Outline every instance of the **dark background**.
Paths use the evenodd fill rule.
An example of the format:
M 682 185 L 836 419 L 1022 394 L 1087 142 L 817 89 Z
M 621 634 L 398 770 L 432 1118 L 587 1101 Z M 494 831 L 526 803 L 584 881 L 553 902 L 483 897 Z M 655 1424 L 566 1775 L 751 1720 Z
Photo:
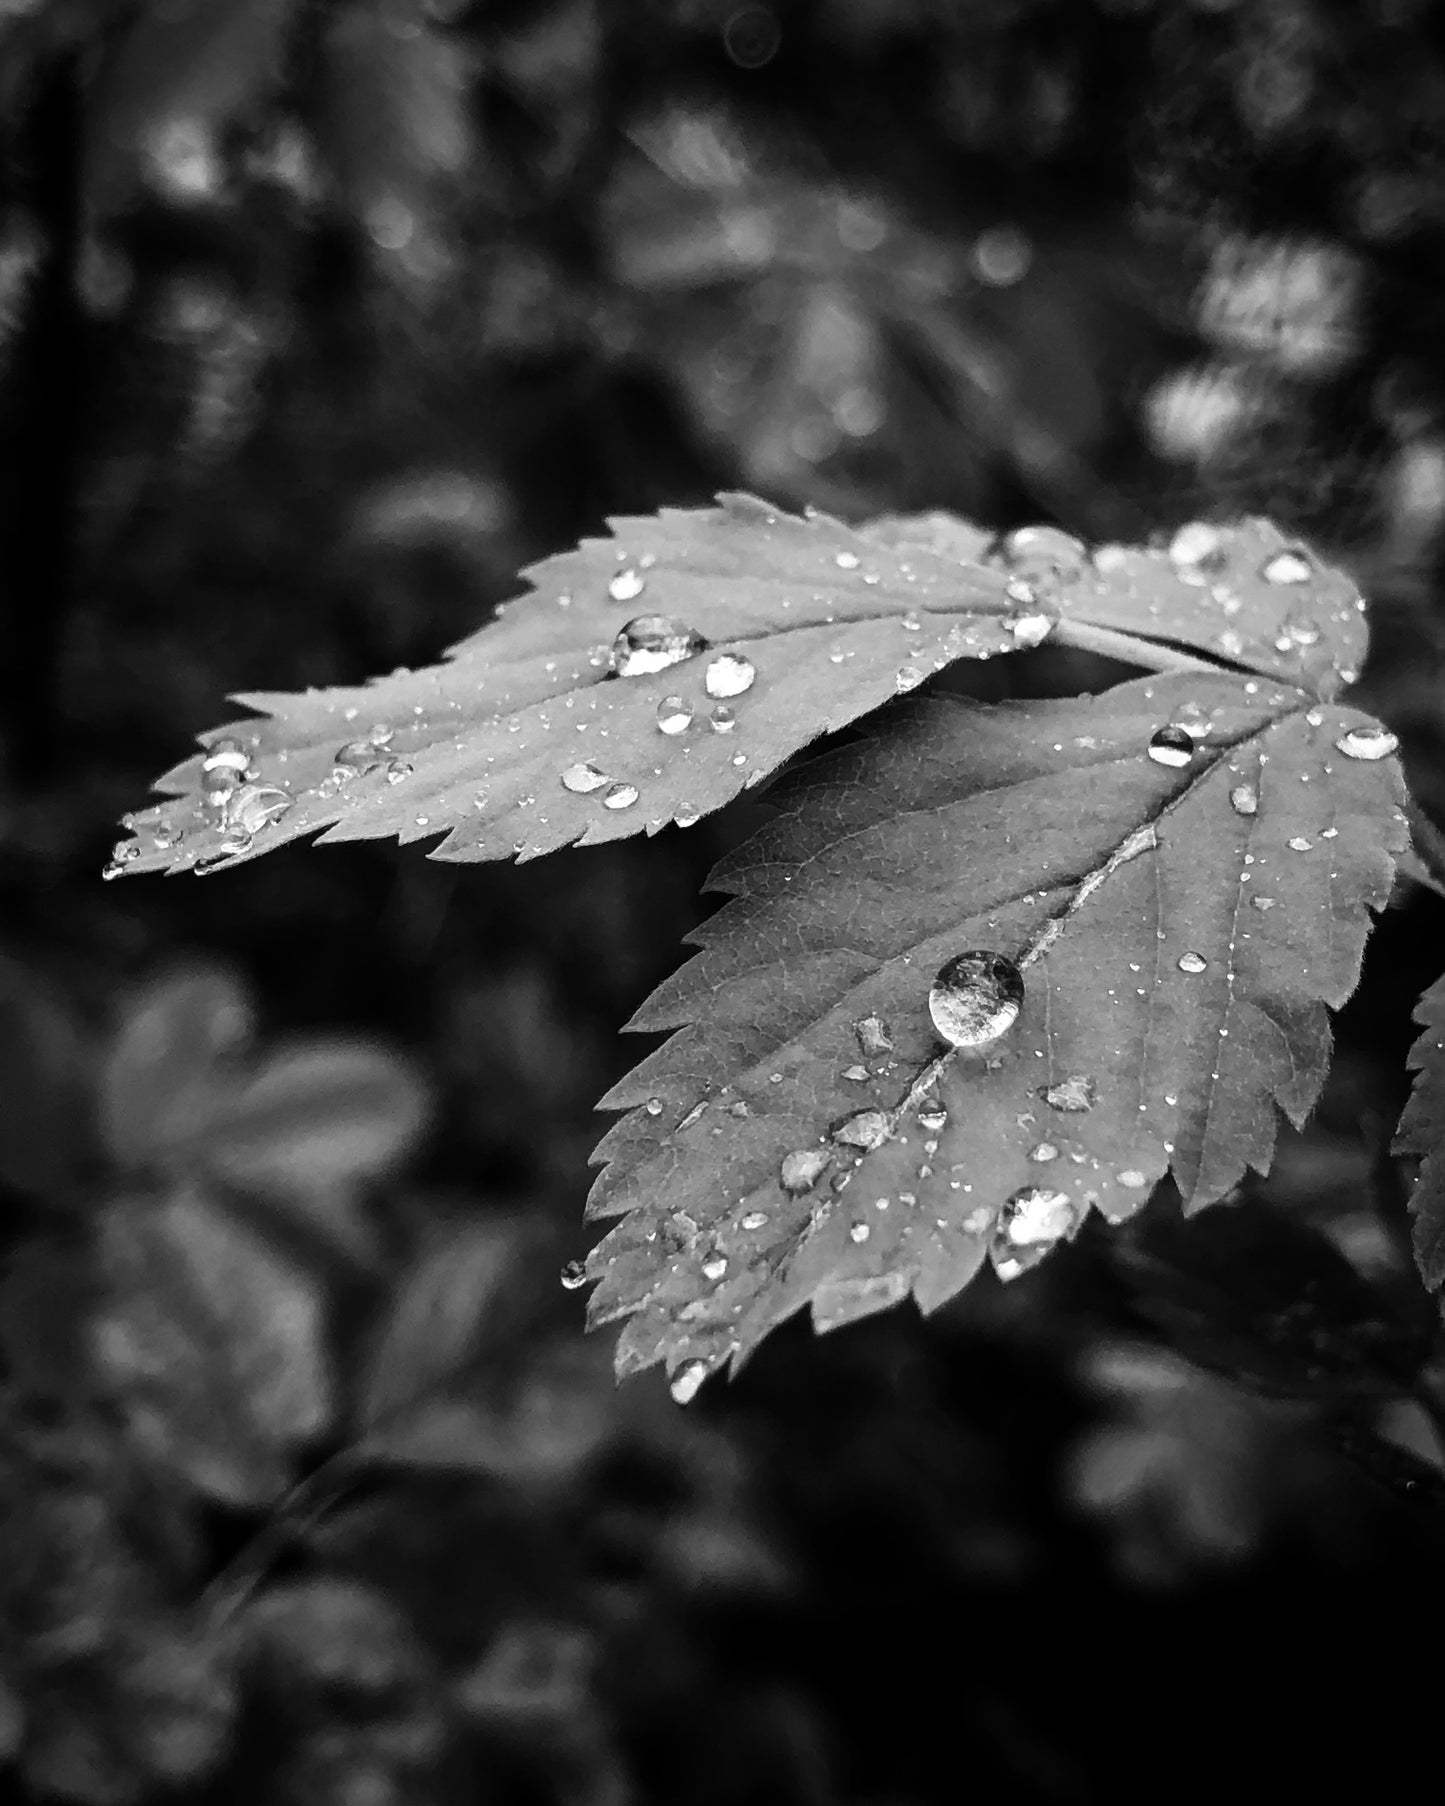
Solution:
M 289 850 L 216 879 L 101 883 L 117 820 L 243 690 L 338 683 L 437 657 L 518 588 L 518 569 L 623 515 L 743 488 L 851 518 L 942 507 L 998 528 L 1048 519 L 1087 539 L 1145 539 L 1191 519 L 1266 512 L 1354 572 L 1370 601 L 1374 652 L 1357 694 L 1398 732 L 1420 802 L 1445 816 L 1445 306 L 1445 9 L 1421 0 L 556 0 L 0 0 L 0 1658 L 0 1746 L 15 1799 L 577 1803 L 1060 1801 L 1234 1788 L 1429 1785 L 1445 1502 L 1434 1369 L 1413 1377 L 1433 1324 L 1404 1248 L 1402 1176 L 1383 1151 L 1405 1093 L 1412 1002 L 1443 965 L 1445 904 L 1405 883 L 1377 933 L 1322 1110 L 1246 1206 L 1263 1225 L 1117 1250 L 1090 1236 L 1008 1291 L 988 1277 L 926 1324 L 910 1308 L 818 1341 L 800 1324 L 682 1413 L 654 1373 L 618 1389 L 557 1269 L 579 1253 L 595 1099 L 642 1051 L 616 1031 L 678 959 L 708 868 L 759 816 L 754 802 L 689 831 L 521 866 L 441 867 L 383 845 Z M 376 1386 L 406 1370 L 448 1398 L 444 1432 L 349 1455 Z M 233 1101 L 300 1037 L 319 1052 L 291 1113 Z M 969 678 L 980 695 L 1028 689 L 1043 668 L 1013 659 Z M 299 1361 L 328 1376 L 298 1407 Z M 380 1340 L 410 1299 L 412 1339 Z

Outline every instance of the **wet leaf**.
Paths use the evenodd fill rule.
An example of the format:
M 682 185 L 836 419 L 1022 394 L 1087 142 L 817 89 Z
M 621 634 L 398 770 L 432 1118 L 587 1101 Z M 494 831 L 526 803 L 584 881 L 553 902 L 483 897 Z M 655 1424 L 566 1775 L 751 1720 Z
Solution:
M 1423 1158 L 1411 1198 L 1415 1257 L 1423 1280 L 1433 1291 L 1445 1282 L 1445 977 L 1426 990 L 1414 1014 L 1422 1029 L 1412 1049 L 1410 1064 L 1416 1075 L 1412 1094 L 1401 1119 L 1396 1145 L 1399 1153 Z
M 274 1498 L 290 1480 L 292 1451 L 324 1429 L 331 1415 L 331 1378 L 322 1336 L 322 1301 L 314 1284 L 226 1209 L 196 1190 L 180 1190 L 165 1198 L 113 1202 L 101 1226 L 101 1255 L 108 1292 L 92 1323 L 92 1349 L 99 1373 L 114 1392 L 136 1436 L 207 1495 L 232 1504 L 260 1505 Z
M 878 737 L 806 767 L 786 792 L 784 812 L 713 875 L 733 899 L 696 937 L 703 949 L 640 1010 L 633 1028 L 681 1030 L 603 1100 L 630 1113 L 603 1139 L 591 1214 L 626 1218 L 592 1253 L 593 1322 L 624 1317 L 619 1369 L 666 1361 L 683 1391 L 808 1302 L 825 1328 L 912 1295 L 929 1310 L 960 1289 L 989 1258 L 1010 1279 L 1073 1233 L 1089 1210 L 1123 1222 L 1169 1170 L 1191 1210 L 1225 1196 L 1248 1168 L 1268 1168 L 1278 1108 L 1298 1124 L 1315 1102 L 1330 1056 L 1328 1014 L 1352 992 L 1371 910 L 1383 907 L 1404 832 L 1396 761 L 1373 755 L 1377 723 L 1297 690 L 1243 677 L 1183 674 L 1127 682 L 1102 696 L 989 708 L 945 698 L 910 707 Z M 962 953 L 997 955 L 970 968 L 990 992 L 973 1014 L 938 1008 L 934 976 Z M 1188 722 L 1191 752 L 1153 750 L 1162 727 Z M 994 1039 L 947 1049 L 959 1020 L 991 1028 Z M 1370 756 L 1338 751 L 1355 734 Z M 1005 1008 L 1022 976 L 1022 1009 Z

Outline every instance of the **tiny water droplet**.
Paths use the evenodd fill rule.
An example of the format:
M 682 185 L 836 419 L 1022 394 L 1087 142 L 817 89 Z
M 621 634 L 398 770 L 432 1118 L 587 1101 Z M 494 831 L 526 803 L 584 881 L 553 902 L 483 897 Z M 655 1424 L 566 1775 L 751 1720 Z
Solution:
M 1052 618 L 1044 614 L 1012 614 L 1003 616 L 1001 623 L 1019 647 L 1027 649 L 1040 645 L 1054 627 Z
M 1254 894 L 1250 899 L 1250 906 L 1258 911 L 1263 912 L 1270 910 L 1275 906 L 1275 898 L 1265 895 Z
M 1135 1169 L 1127 1169 L 1117 1173 L 1117 1180 L 1120 1185 L 1130 1189 L 1143 1189 L 1148 1183 L 1146 1176 L 1143 1172 Z
M 1017 966 L 1005 957 L 992 951 L 972 950 L 951 958 L 937 973 L 927 999 L 930 1015 L 940 1036 L 954 1047 L 977 1047 L 997 1039 L 1015 1023 L 1024 999 L 1024 982 Z
M 1310 840 L 1303 836 L 1296 836 L 1289 839 L 1287 844 L 1290 849 L 1297 852 L 1303 852 L 1311 850 L 1312 844 Z
M 1244 639 L 1240 633 L 1232 628 L 1223 630 L 1218 637 L 1218 642 L 1222 651 L 1230 658 L 1236 658 L 1244 651 Z
M 1190 951 L 1181 955 L 1177 962 L 1178 969 L 1186 974 L 1195 975 L 1202 973 L 1207 969 L 1207 960 L 1200 954 L 1194 951 Z
M 731 733 L 736 725 L 735 712 L 725 704 L 719 704 L 710 711 L 709 722 L 712 731 L 721 734 Z
M 756 669 L 751 660 L 738 653 L 723 653 L 709 662 L 704 675 L 704 686 L 708 695 L 715 699 L 733 698 L 743 694 L 751 688 L 756 678 Z
M 577 1290 L 586 1283 L 588 1277 L 585 1264 L 582 1260 L 569 1260 L 561 1269 L 560 1282 L 564 1290 L 571 1291 Z
M 683 829 L 689 828 L 697 823 L 700 818 L 700 814 L 690 809 L 685 809 L 674 816 L 674 821 L 676 826 Z
M 338 749 L 333 758 L 333 774 L 338 784 L 343 785 L 358 776 L 364 775 L 387 762 L 386 756 L 376 744 L 368 740 L 355 740 L 345 744 Z
M 865 1223 L 859 1223 L 852 1226 L 849 1231 L 850 1239 L 856 1244 L 861 1245 L 869 1239 L 870 1231 L 869 1225 Z
M 701 1271 L 704 1278 L 713 1283 L 721 1280 L 726 1274 L 728 1267 L 728 1259 L 724 1256 L 719 1254 L 710 1257 L 701 1263 Z
M 1171 768 L 1179 769 L 1189 764 L 1196 750 L 1195 739 L 1188 729 L 1177 723 L 1171 723 L 1159 729 L 1151 738 L 1148 745 L 1148 757 L 1156 763 Z
M 687 624 L 673 617 L 658 615 L 643 615 L 628 621 L 619 632 L 610 651 L 610 666 L 616 675 L 626 678 L 654 674 L 695 657 L 706 648 L 706 639 Z
M 832 1131 L 833 1139 L 845 1145 L 871 1151 L 882 1145 L 889 1135 L 889 1118 L 883 1111 L 865 1110 L 848 1117 Z
M 1049 1107 L 1062 1113 L 1078 1114 L 1091 1110 L 1096 1100 L 1097 1088 L 1092 1076 L 1074 1073 L 1055 1083 L 1039 1088 L 1038 1094 Z
M 1044 1141 L 1035 1145 L 1029 1152 L 1029 1159 L 1034 1162 L 1042 1164 L 1051 1162 L 1058 1158 L 1059 1150 L 1055 1144 Z
M 768 1220 L 766 1212 L 760 1211 L 753 1211 L 744 1215 L 741 1219 L 741 1227 L 746 1231 L 753 1232 L 765 1226 Z
M 1215 571 L 1221 568 L 1226 560 L 1225 545 L 1218 530 L 1207 523 L 1197 521 L 1188 523 L 1178 529 L 1170 542 L 1169 557 L 1176 566 Z
M 638 801 L 639 793 L 636 787 L 623 781 L 612 785 L 606 792 L 602 799 L 604 807 L 610 810 L 621 810 L 632 806 Z
M 867 1068 L 860 1064 L 854 1064 L 844 1069 L 841 1076 L 845 1079 L 855 1083 L 867 1082 L 871 1076 Z
M 844 570 L 853 570 L 858 568 L 860 561 L 858 555 L 848 551 L 842 551 L 835 555 L 834 562 L 837 567 Z
M 899 668 L 895 674 L 894 685 L 896 693 L 906 693 L 923 682 L 925 674 L 916 666 L 905 664 Z
M 668 736 L 675 736 L 685 732 L 695 718 L 692 705 L 683 698 L 676 695 L 665 696 L 656 706 L 656 719 L 659 731 Z
M 791 1195 L 797 1195 L 812 1188 L 830 1163 L 832 1156 L 829 1150 L 820 1147 L 790 1152 L 782 1159 L 780 1170 L 780 1183 L 783 1190 Z
M 918 1112 L 919 1126 L 929 1135 L 939 1134 L 946 1127 L 948 1119 L 947 1111 L 941 1104 L 933 1103 L 922 1106 Z
M 228 799 L 225 810 L 225 826 L 227 831 L 243 834 L 248 840 L 265 827 L 280 820 L 292 807 L 293 799 L 287 791 L 273 785 L 246 784 Z
M 1259 800 L 1257 788 L 1251 783 L 1241 783 L 1231 790 L 1229 799 L 1233 809 L 1241 816 L 1253 816 L 1258 812 Z
M 654 1117 L 660 1116 L 664 1107 L 661 1098 L 654 1096 L 647 1100 L 644 1107 L 647 1115 Z
M 922 619 L 916 611 L 909 611 L 901 617 L 900 624 L 904 631 L 914 633 L 921 631 L 922 627 Z
M 1308 556 L 1298 549 L 1287 549 L 1276 553 L 1266 561 L 1261 570 L 1261 575 L 1266 582 L 1276 585 L 1296 585 L 1308 582 L 1314 574 Z
M 1037 1265 L 1059 1241 L 1071 1235 L 1078 1225 L 1079 1213 L 1069 1193 L 1030 1185 L 1010 1195 L 994 1222 L 989 1255 L 1000 1278 L 1008 1281 Z
M 853 1026 L 862 1053 L 869 1058 L 893 1051 L 894 1045 L 888 1025 L 877 1014 L 871 1014 L 856 1022 Z
M 222 772 L 234 773 L 239 777 L 245 777 L 251 769 L 251 755 L 238 741 L 223 738 L 208 748 L 202 760 L 202 771 L 209 777 Z
M 581 761 L 570 766 L 561 774 L 561 784 L 566 790 L 578 794 L 588 794 L 610 783 L 608 777 L 592 761 Z
M 1352 728 L 1335 742 L 1336 748 L 1345 756 L 1352 759 L 1371 762 L 1381 760 L 1397 751 L 1399 742 L 1396 736 L 1388 730 L 1381 727 Z
M 644 592 L 647 580 L 635 569 L 628 567 L 615 575 L 608 584 L 608 594 L 613 601 L 622 602 L 633 600 Z
M 414 766 L 410 760 L 403 758 L 394 758 L 389 763 L 386 770 L 386 782 L 393 785 L 403 782 L 413 774 Z
M 671 1379 L 669 1389 L 673 1400 L 680 1405 L 687 1405 L 694 1399 L 708 1375 L 708 1368 L 704 1362 L 694 1361 L 683 1365 Z

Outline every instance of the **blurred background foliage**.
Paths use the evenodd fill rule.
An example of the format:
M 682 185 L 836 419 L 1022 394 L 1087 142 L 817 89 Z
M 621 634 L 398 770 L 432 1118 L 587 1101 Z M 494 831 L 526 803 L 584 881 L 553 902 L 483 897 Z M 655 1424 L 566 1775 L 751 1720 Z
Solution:
M 1088 1238 L 1007 1292 L 989 1281 L 926 1324 L 901 1311 L 818 1341 L 801 1325 L 683 1414 L 653 1374 L 619 1389 L 555 1275 L 577 1253 L 596 1098 L 631 1060 L 616 1028 L 677 959 L 708 866 L 758 819 L 755 801 L 690 831 L 513 869 L 438 867 L 373 846 L 288 851 L 213 883 L 101 885 L 114 820 L 240 690 L 342 682 L 437 655 L 517 589 L 516 570 L 621 514 L 744 488 L 851 517 L 947 508 L 996 529 L 1046 519 L 1087 538 L 1143 538 L 1193 518 L 1266 511 L 1354 571 L 1370 599 L 1376 648 L 1359 693 L 1400 734 L 1419 798 L 1445 820 L 1445 351 L 1445 16 L 1424 0 L 0 0 L 0 1546 L 0 1760 L 15 1799 L 518 1803 L 1074 1801 L 1169 1788 L 1388 1780 L 1428 1761 L 1434 1668 L 1401 1631 L 1445 1578 L 1439 1358 L 1405 1246 L 1401 1178 L 1383 1151 L 1403 1095 L 1412 998 L 1441 969 L 1445 905 L 1407 883 L 1380 927 L 1322 1110 L 1248 1199 L 1179 1233 L 1166 1200 L 1129 1236 Z M 969 674 L 981 695 L 1080 678 L 1038 654 Z

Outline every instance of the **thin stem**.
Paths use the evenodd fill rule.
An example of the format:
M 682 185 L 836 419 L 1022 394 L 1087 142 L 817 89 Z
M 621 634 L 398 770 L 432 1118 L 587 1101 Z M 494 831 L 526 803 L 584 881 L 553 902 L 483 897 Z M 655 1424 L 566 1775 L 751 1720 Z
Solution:
M 1145 669 L 1161 672 L 1194 672 L 1215 676 L 1232 674 L 1230 668 L 1157 642 L 1064 616 L 1058 619 L 1045 644 L 1066 646 L 1107 657 Z

